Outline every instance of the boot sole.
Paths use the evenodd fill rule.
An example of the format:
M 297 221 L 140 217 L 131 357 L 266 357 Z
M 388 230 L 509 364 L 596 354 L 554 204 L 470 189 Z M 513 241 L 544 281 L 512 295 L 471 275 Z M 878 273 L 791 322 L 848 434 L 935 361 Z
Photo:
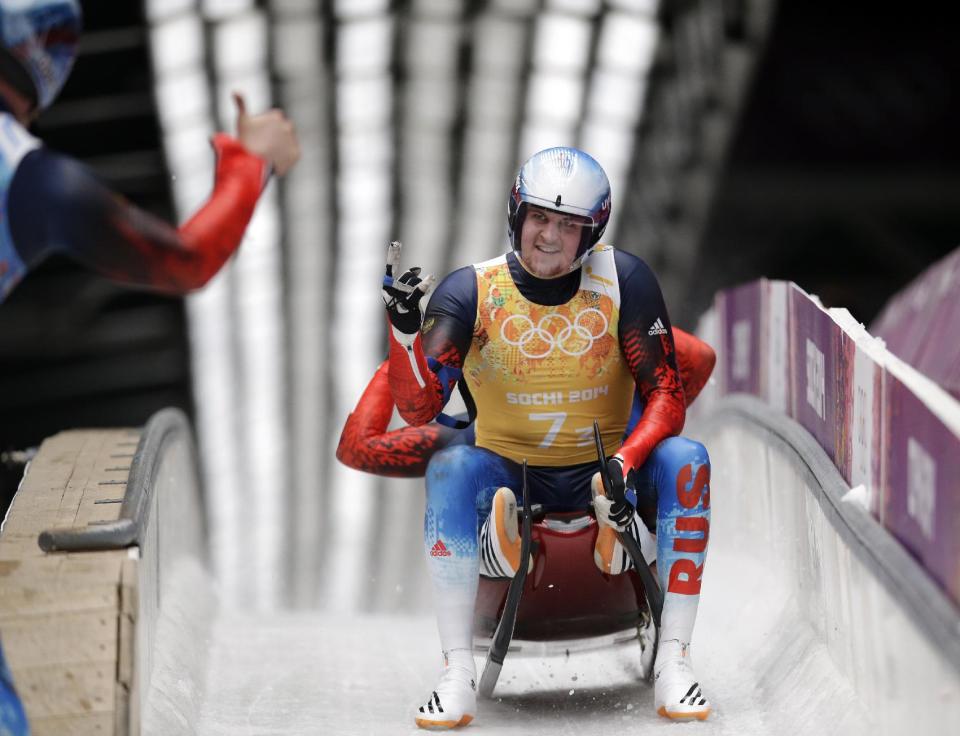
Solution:
M 701 711 L 685 712 L 668 712 L 665 706 L 661 706 L 657 711 L 660 716 L 673 720 L 695 720 L 706 721 L 711 712 L 710 708 Z
M 473 715 L 466 714 L 458 721 L 438 721 L 416 718 L 415 721 L 417 726 L 423 729 L 430 730 L 446 730 L 467 725 L 474 719 Z

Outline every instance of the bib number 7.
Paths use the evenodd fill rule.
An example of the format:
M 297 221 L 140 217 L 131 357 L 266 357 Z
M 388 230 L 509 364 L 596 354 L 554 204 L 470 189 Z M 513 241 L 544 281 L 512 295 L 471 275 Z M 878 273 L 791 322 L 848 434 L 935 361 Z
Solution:
M 544 412 L 542 413 L 533 413 L 529 414 L 529 419 L 533 421 L 548 421 L 552 423 L 547 433 L 539 445 L 540 448 L 546 448 L 552 445 L 560 431 L 567 416 L 567 412 Z
M 560 432 L 567 417 L 567 412 L 543 412 L 541 413 L 531 413 L 528 416 L 531 421 L 540 421 L 551 422 L 551 426 L 542 440 L 539 445 L 540 448 L 546 448 L 551 446 Z M 578 436 L 576 446 L 584 446 L 593 444 L 592 426 L 581 427 L 574 430 Z

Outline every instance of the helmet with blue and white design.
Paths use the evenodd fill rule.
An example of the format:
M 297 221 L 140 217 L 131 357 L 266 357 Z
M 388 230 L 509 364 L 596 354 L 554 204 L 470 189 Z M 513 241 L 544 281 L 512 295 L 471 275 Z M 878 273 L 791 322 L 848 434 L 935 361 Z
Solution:
M 578 267 L 583 258 L 599 240 L 609 220 L 611 201 L 610 185 L 604 170 L 592 157 L 578 149 L 570 147 L 554 147 L 537 152 L 522 165 L 508 199 L 507 223 L 509 239 L 514 250 L 519 254 L 522 227 L 528 204 L 555 211 L 575 215 L 589 220 L 571 269 Z
M 0 76 L 41 110 L 48 107 L 60 91 L 69 75 L 76 56 L 81 28 L 81 10 L 77 0 L 0 0 L 0 40 L 2 47 L 0 54 Z

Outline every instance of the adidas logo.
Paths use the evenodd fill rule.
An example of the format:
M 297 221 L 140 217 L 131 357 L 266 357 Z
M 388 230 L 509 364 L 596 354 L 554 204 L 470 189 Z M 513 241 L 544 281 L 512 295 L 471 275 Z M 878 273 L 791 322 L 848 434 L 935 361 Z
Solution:
M 667 330 L 664 326 L 661 319 L 657 317 L 657 320 L 653 323 L 647 333 L 652 336 L 657 335 L 662 335 L 667 334 Z
M 453 555 L 440 539 L 438 539 L 431 549 L 430 555 L 434 557 L 446 557 Z

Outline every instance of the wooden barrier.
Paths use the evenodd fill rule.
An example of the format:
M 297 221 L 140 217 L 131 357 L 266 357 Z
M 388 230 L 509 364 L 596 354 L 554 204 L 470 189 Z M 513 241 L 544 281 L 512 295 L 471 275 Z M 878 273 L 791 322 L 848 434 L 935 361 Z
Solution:
M 0 533 L 0 637 L 17 687 L 24 704 L 34 736 L 104 734 L 123 736 L 137 731 L 136 702 L 130 698 L 134 676 L 134 647 L 137 612 L 137 548 L 94 552 L 43 552 L 36 541 L 40 532 L 55 528 L 79 528 L 117 521 L 140 430 L 68 430 L 45 440 L 27 469 Z

